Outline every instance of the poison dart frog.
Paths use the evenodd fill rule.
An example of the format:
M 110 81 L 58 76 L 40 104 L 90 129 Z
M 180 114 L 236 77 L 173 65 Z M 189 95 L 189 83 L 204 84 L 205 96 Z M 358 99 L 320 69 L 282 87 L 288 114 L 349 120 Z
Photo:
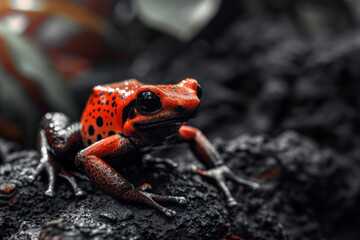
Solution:
M 46 113 L 40 124 L 38 143 L 41 159 L 34 173 L 29 179 L 33 180 L 44 168 L 48 174 L 49 184 L 45 194 L 49 196 L 55 196 L 54 185 L 58 175 L 67 179 L 77 196 L 84 195 L 84 191 L 79 188 L 72 173 L 63 167 L 64 156 L 72 155 L 76 166 L 99 188 L 116 199 L 130 201 L 147 205 L 156 209 L 168 216 L 174 216 L 176 212 L 159 204 L 159 202 L 170 202 L 180 204 L 187 204 L 186 198 L 181 196 L 163 196 L 148 192 L 151 186 L 145 183 L 141 187 L 136 187 L 113 168 L 107 159 L 115 158 L 117 162 L 125 161 L 126 156 L 136 153 L 145 153 L 157 146 L 175 143 L 187 142 L 196 156 L 209 170 L 191 169 L 196 173 L 213 178 L 226 197 L 228 206 L 237 205 L 224 180 L 228 178 L 238 183 L 244 184 L 254 188 L 260 187 L 257 183 L 243 179 L 234 175 L 230 169 L 225 165 L 219 154 L 203 134 L 198 129 L 185 125 L 187 121 L 195 117 L 199 110 L 200 98 L 203 92 L 196 80 L 188 78 L 174 85 L 146 85 L 133 79 L 107 85 L 101 85 L 94 87 L 82 115 L 80 122 L 71 123 L 68 117 L 61 113 Z

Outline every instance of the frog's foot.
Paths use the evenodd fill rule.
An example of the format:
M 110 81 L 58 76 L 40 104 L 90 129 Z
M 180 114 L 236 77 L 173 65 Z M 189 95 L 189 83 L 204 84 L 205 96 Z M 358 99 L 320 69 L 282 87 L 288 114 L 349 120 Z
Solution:
M 176 215 L 176 211 L 167 208 L 159 204 L 158 202 L 165 202 L 174 203 L 178 204 L 183 205 L 187 204 L 187 201 L 185 197 L 175 196 L 164 196 L 152 193 L 146 192 L 145 190 L 149 189 L 149 184 L 145 183 L 137 189 L 135 188 L 130 189 L 124 193 L 122 195 L 120 199 L 133 201 L 145 204 L 150 206 L 158 210 L 163 213 L 168 217 L 172 217 Z
M 146 165 L 158 166 L 163 167 L 163 166 L 167 167 L 171 169 L 174 169 L 179 166 L 178 165 L 177 163 L 168 158 L 162 158 L 154 157 L 149 154 L 145 154 L 143 157 L 143 160 Z
M 164 196 L 152 193 L 147 193 L 155 200 L 161 202 L 169 202 L 178 204 L 182 205 L 186 205 L 187 203 L 187 199 L 185 197 L 177 196 Z
M 139 190 L 140 194 L 144 195 L 147 199 L 151 201 L 151 205 L 169 217 L 172 217 L 176 215 L 176 211 L 172 210 L 161 205 L 156 202 L 165 202 L 176 203 L 182 205 L 188 204 L 187 203 L 187 201 L 185 197 L 175 196 L 164 196 L 152 193 L 146 192 Z
M 239 184 L 242 184 L 250 187 L 253 189 L 257 189 L 261 186 L 258 183 L 247 180 L 239 177 L 234 174 L 227 166 L 223 165 L 218 167 L 205 171 L 193 166 L 191 170 L 196 173 L 209 178 L 213 179 L 221 190 L 222 190 L 226 197 L 228 206 L 232 207 L 237 205 L 237 201 L 234 198 L 230 192 L 229 188 L 227 186 L 225 181 L 227 178 Z
M 50 156 L 48 160 L 44 160 L 44 158 L 42 158 L 34 173 L 28 177 L 29 181 L 33 182 L 40 173 L 41 173 L 44 169 L 48 177 L 48 185 L 47 189 L 44 194 L 50 197 L 54 197 L 55 195 L 55 185 L 57 176 L 59 176 L 67 180 L 71 186 L 76 196 L 81 196 L 85 195 L 85 193 L 78 185 L 75 178 L 73 176 L 60 166 L 58 166 L 52 158 Z
M 76 196 L 82 196 L 86 193 L 78 186 L 74 177 L 61 166 L 56 162 L 51 154 L 47 149 L 47 144 L 44 131 L 40 131 L 40 152 L 41 156 L 40 163 L 35 170 L 33 174 L 28 177 L 29 182 L 33 182 L 40 173 L 44 170 L 46 171 L 48 178 L 48 182 L 49 182 L 47 190 L 45 191 L 45 195 L 51 197 L 55 197 L 55 184 L 57 176 L 63 177 L 65 179 L 69 182 Z
M 151 197 L 153 199 L 160 202 L 169 202 L 178 204 L 182 205 L 186 205 L 187 203 L 187 201 L 185 197 L 175 196 L 164 196 L 152 193 L 147 192 Z M 141 191 L 145 191 L 153 189 L 152 188 L 151 184 L 145 183 L 144 184 L 139 187 L 138 187 Z

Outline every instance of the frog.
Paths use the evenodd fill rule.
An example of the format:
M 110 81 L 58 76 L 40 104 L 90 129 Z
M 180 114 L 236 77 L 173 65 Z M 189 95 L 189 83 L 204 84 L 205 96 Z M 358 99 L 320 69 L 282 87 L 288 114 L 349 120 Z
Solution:
M 232 195 L 226 182 L 227 178 L 239 184 L 243 184 L 255 189 L 260 187 L 258 183 L 238 177 L 227 167 L 216 149 L 199 129 L 186 125 L 187 122 L 198 115 L 202 93 L 202 88 L 196 79 L 188 78 L 172 85 L 156 85 L 144 84 L 134 79 L 102 85 L 95 86 L 89 97 L 79 122 L 72 122 L 65 114 L 58 112 L 46 113 L 40 123 L 38 134 L 38 147 L 40 154 L 40 163 L 30 177 L 31 182 L 45 169 L 48 177 L 48 185 L 45 195 L 52 197 L 56 195 L 54 187 L 57 177 L 63 177 L 70 183 L 76 196 L 82 196 L 86 194 L 78 185 L 76 179 L 76 173 L 67 169 L 63 163 L 65 159 L 70 159 L 79 170 L 95 185 L 104 192 L 118 200 L 128 201 L 145 205 L 156 209 L 170 217 L 175 216 L 177 212 L 160 204 L 167 202 L 184 205 L 188 203 L 185 196 L 165 196 L 149 192 L 151 185 L 147 183 L 136 187 L 114 168 L 108 159 L 115 159 L 115 162 L 121 162 L 133 154 L 147 156 L 150 151 L 158 147 L 181 143 L 187 143 L 199 161 L 206 166 L 205 170 L 193 166 L 190 171 L 214 180 L 216 184 L 224 194 L 228 205 L 235 206 L 237 202 Z

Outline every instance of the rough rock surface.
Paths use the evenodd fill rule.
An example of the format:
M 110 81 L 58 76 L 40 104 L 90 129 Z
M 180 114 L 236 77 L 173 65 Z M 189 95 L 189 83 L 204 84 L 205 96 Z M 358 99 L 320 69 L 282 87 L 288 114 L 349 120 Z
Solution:
M 359 196 L 359 190 L 351 183 L 359 178 L 356 174 L 359 167 L 342 164 L 342 159 L 334 152 L 326 148 L 320 148 L 313 142 L 300 136 L 294 132 L 286 132 L 273 139 L 260 135 L 242 135 L 230 141 L 218 140 L 216 145 L 227 165 L 240 176 L 253 178 L 261 183 L 261 190 L 254 191 L 245 187 L 231 184 L 231 188 L 240 205 L 230 209 L 226 207 L 222 194 L 212 185 L 200 177 L 186 170 L 189 164 L 197 164 L 190 153 L 176 158 L 180 165 L 178 169 L 171 171 L 165 168 L 138 169 L 134 167 L 121 170 L 127 177 L 135 182 L 147 181 L 153 185 L 153 192 L 186 196 L 190 203 L 186 206 L 168 206 L 178 211 L 176 218 L 168 218 L 153 209 L 117 201 L 103 193 L 86 180 L 81 180 L 81 187 L 86 190 L 88 195 L 83 199 L 75 198 L 66 183 L 60 180 L 57 186 L 57 197 L 49 198 L 43 195 L 45 188 L 45 179 L 43 175 L 33 184 L 29 184 L 25 178 L 34 168 L 38 162 L 37 153 L 33 151 L 17 151 L 10 154 L 0 167 L 2 182 L 16 184 L 15 193 L 1 198 L 2 206 L 1 220 L 3 232 L 3 237 L 16 239 L 40 237 L 44 239 L 57 236 L 63 239 L 220 239 L 230 229 L 232 233 L 245 239 L 305 239 L 319 239 L 324 233 L 317 219 L 337 216 L 334 221 L 339 220 L 342 214 L 352 210 L 354 197 Z M 342 194 L 334 194 L 334 189 L 341 190 Z M 332 209 L 331 215 L 326 209 Z
M 205 181 L 190 174 L 174 171 L 169 173 L 169 169 L 151 167 L 147 168 L 132 166 L 126 169 L 120 171 L 134 183 L 139 185 L 146 181 L 150 182 L 153 187 L 153 191 L 161 194 L 182 195 L 187 197 L 189 201 L 188 206 L 169 206 L 179 214 L 174 218 L 169 218 L 158 212 L 149 208 L 126 203 L 120 203 L 97 189 L 87 180 L 80 181 L 80 187 L 86 190 L 88 196 L 84 199 L 75 198 L 69 186 L 64 182 L 60 180 L 57 185 L 57 194 L 55 198 L 48 198 L 43 194 L 46 189 L 46 178 L 45 174 L 40 177 L 32 184 L 27 181 L 27 176 L 32 173 L 39 162 L 37 151 L 24 150 L 10 154 L 4 161 L 0 168 L 2 183 L 16 184 L 15 192 L 2 197 L 2 212 L 1 216 L 5 237 L 9 237 L 17 231 L 16 238 L 31 236 L 38 236 L 42 227 L 42 237 L 60 236 L 64 239 L 92 238 L 99 237 L 103 238 L 148 239 L 172 239 L 176 236 L 191 238 L 198 235 L 208 238 L 215 236 L 219 238 L 227 232 L 226 227 L 228 212 L 223 206 L 223 201 L 214 187 L 210 187 Z

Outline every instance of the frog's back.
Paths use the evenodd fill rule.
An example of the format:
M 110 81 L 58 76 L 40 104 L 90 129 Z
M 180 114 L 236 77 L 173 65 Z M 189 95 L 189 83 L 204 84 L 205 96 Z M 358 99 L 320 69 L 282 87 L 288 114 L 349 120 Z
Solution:
M 123 123 L 123 115 L 125 114 L 126 106 L 132 103 L 136 90 L 143 85 L 143 84 L 134 79 L 133 79 L 106 85 L 99 85 L 94 87 L 82 115 L 81 122 L 81 135 L 84 146 L 88 146 L 95 142 L 117 133 L 122 135 Z

